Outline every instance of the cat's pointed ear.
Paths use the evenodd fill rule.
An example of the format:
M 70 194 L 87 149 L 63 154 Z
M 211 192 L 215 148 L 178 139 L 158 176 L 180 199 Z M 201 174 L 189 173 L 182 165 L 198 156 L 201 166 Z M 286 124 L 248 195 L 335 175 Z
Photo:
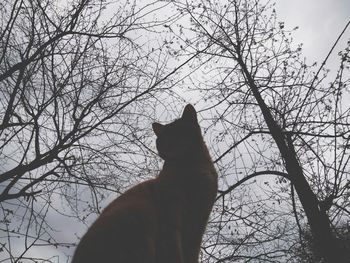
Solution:
M 195 109 L 191 104 L 187 104 L 186 107 L 185 107 L 181 118 L 184 120 L 189 121 L 193 123 L 198 123 L 196 110 Z
M 163 125 L 159 123 L 153 123 L 152 126 L 153 130 L 157 137 L 158 137 L 164 128 L 164 125 Z

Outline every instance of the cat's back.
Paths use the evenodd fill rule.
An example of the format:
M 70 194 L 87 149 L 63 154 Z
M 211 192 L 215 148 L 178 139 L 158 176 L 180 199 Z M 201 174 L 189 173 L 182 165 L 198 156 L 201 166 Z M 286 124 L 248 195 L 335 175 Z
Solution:
M 157 218 L 156 207 L 154 198 L 156 189 L 157 181 L 154 179 L 142 183 L 133 187 L 117 198 L 108 205 L 83 237 L 77 249 L 72 263 L 88 262 L 138 262 L 153 263 L 155 256 L 155 245 L 154 243 L 157 224 Z

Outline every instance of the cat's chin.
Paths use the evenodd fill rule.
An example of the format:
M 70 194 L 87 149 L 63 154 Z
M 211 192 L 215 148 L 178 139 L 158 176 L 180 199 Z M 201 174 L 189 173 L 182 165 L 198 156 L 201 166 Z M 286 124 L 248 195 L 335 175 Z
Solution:
M 165 161 L 173 161 L 171 162 L 177 161 L 179 162 L 188 160 L 191 157 L 187 155 L 189 154 L 182 153 L 176 152 L 178 153 L 170 152 L 158 151 L 159 156 Z
M 183 155 L 179 156 L 164 156 L 164 157 L 160 155 L 160 156 L 165 162 L 178 163 L 185 163 L 192 162 L 192 159 L 194 159 L 190 156 Z

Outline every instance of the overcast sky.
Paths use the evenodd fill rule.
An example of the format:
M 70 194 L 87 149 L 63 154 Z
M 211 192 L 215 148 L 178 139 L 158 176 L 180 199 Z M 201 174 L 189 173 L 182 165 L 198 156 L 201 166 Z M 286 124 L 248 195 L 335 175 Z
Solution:
M 350 0 L 277 0 L 277 4 L 276 9 L 279 21 L 284 21 L 287 28 L 294 28 L 295 26 L 299 26 L 298 30 L 294 35 L 295 43 L 304 43 L 304 55 L 307 57 L 310 64 L 316 60 L 321 61 L 323 60 L 336 39 L 350 18 Z M 342 44 L 338 46 L 337 50 L 344 48 L 346 42 L 350 37 L 350 28 L 348 28 L 341 42 Z M 337 63 L 337 56 L 338 50 L 333 55 L 328 65 L 329 69 Z M 73 230 L 68 231 L 66 226 L 66 231 L 61 234 L 68 239 L 72 236 L 68 234 Z M 73 242 L 76 240 L 63 240 L 67 242 Z
M 308 62 L 321 61 L 325 58 L 331 47 L 347 23 L 350 19 L 350 0 L 276 0 L 276 9 L 279 20 L 285 22 L 287 28 L 294 28 L 296 25 L 300 27 L 294 35 L 295 43 L 304 43 L 303 50 Z M 350 37 L 350 28 L 348 28 L 344 35 L 340 44 L 331 58 L 330 63 L 326 65 L 330 68 L 336 64 L 336 55 L 340 49 L 345 47 L 345 44 Z

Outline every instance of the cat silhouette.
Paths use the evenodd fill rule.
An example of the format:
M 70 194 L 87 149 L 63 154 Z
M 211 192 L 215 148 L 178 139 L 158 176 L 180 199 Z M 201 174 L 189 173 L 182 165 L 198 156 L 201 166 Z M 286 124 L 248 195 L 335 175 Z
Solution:
M 108 205 L 82 238 L 76 249 L 72 263 L 108 262 L 121 263 L 198 263 L 201 242 L 215 199 L 217 191 L 217 174 L 201 133 L 197 118 L 197 114 L 193 106 L 188 104 L 185 108 L 180 118 L 166 125 L 153 122 L 152 127 L 157 138 L 156 144 L 159 155 L 164 161 L 164 166 L 156 178 L 143 182 L 133 187 L 117 198 Z

